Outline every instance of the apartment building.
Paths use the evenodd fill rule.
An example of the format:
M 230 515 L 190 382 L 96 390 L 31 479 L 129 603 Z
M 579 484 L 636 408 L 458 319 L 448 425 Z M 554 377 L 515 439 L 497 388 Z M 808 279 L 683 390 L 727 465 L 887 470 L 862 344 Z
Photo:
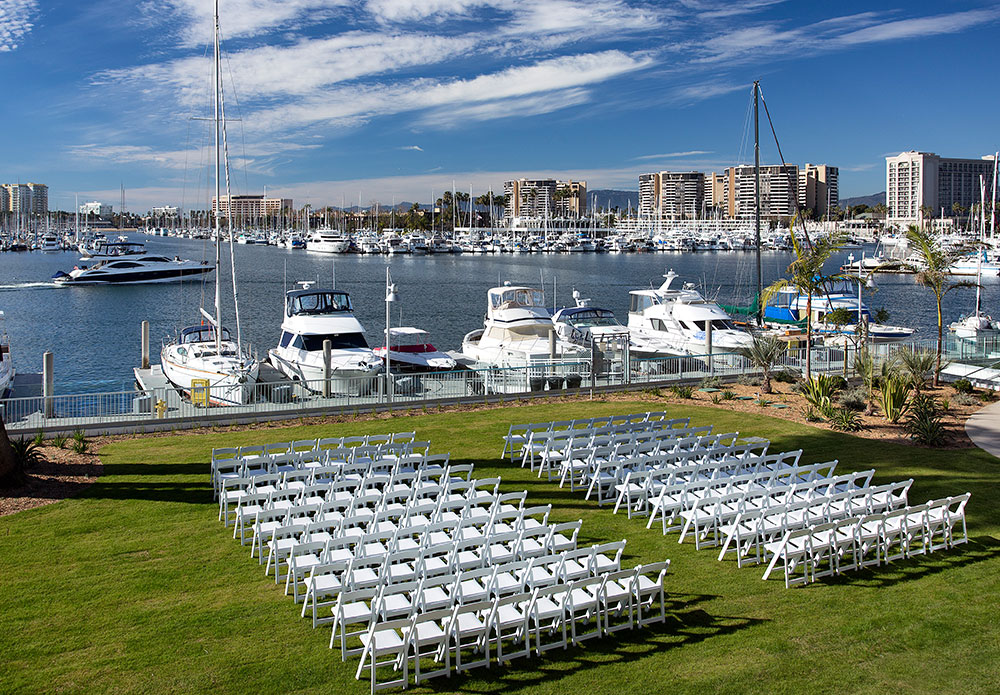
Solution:
M 520 179 L 504 181 L 504 193 L 507 204 L 504 209 L 504 219 L 509 221 L 514 218 L 581 217 L 586 215 L 586 207 L 587 185 L 585 181 L 561 181 L 553 179 Z
M 804 167 L 799 170 L 798 181 L 798 206 L 802 211 L 811 210 L 816 217 L 823 217 L 839 206 L 839 168 L 827 165 L 814 165 L 807 162 Z
M 675 172 L 664 171 L 639 175 L 639 217 L 677 220 L 682 219 L 695 219 L 702 215 L 705 202 L 705 175 L 700 172 Z
M 886 158 L 886 205 L 888 209 L 888 223 L 902 226 L 922 222 L 923 210 L 929 208 L 935 216 L 951 216 L 956 204 L 967 210 L 980 202 L 980 177 L 985 177 L 988 183 L 992 182 L 994 163 L 994 155 L 987 155 L 978 159 L 946 158 L 930 152 L 908 151 Z
M 263 195 L 234 195 L 232 196 L 222 196 L 217 200 L 213 195 L 212 204 L 212 214 L 219 208 L 221 216 L 227 218 L 250 219 L 281 215 L 282 211 L 293 207 L 293 199 L 275 198 L 267 198 Z
M 771 220 L 789 217 L 795 215 L 798 198 L 799 169 L 797 165 L 765 165 L 760 167 L 760 196 L 761 218 Z M 727 169 L 733 206 L 730 217 L 753 218 L 755 214 L 755 168 L 751 166 L 740 166 Z

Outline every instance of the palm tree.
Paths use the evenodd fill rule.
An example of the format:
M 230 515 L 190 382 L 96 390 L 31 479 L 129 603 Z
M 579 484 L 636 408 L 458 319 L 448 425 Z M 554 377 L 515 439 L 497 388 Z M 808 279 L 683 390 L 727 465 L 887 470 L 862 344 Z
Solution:
M 812 244 L 807 237 L 804 242 L 797 237 L 793 225 L 790 230 L 796 259 L 787 268 L 789 278 L 782 278 L 765 288 L 759 301 L 763 308 L 780 290 L 791 287 L 807 297 L 806 318 L 806 379 L 811 377 L 812 299 L 814 295 L 821 294 L 831 282 L 852 279 L 847 275 L 839 273 L 824 275 L 824 266 L 834 252 L 839 250 L 845 241 L 843 232 L 838 231 Z
M 917 263 L 903 263 L 916 274 L 917 283 L 931 290 L 935 297 L 937 314 L 937 341 L 936 360 L 933 383 L 936 388 L 939 384 L 939 377 L 942 366 L 943 326 L 942 301 L 945 295 L 953 290 L 966 287 L 974 287 L 975 283 L 967 281 L 949 282 L 950 276 L 949 270 L 956 262 L 969 253 L 969 247 L 963 247 L 948 251 L 944 250 L 930 232 L 915 225 L 909 225 L 906 235 L 911 250 L 918 259 Z
M 762 373 L 762 379 L 761 394 L 768 394 L 772 393 L 771 378 L 773 367 L 778 364 L 787 347 L 786 343 L 774 336 L 765 335 L 755 331 L 752 335 L 752 343 L 748 346 L 739 348 L 737 352 L 748 360 L 752 366 L 760 369 Z

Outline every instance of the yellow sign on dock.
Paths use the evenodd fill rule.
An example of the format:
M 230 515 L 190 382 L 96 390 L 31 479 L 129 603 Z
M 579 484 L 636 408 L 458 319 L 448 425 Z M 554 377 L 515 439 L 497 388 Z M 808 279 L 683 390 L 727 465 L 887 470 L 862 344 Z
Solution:
M 206 407 L 210 406 L 210 383 L 208 379 L 191 379 L 191 400 L 194 405 L 200 405 Z

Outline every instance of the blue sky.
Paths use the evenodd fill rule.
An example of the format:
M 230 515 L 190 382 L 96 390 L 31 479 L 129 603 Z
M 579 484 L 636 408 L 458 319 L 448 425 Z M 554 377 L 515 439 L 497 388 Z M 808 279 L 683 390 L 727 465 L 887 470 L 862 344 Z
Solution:
M 883 190 L 884 155 L 914 148 L 954 156 L 980 156 L 996 149 L 997 91 L 991 83 L 1000 10 L 996 2 L 909 0 L 892 4 L 763 0 L 222 0 L 228 116 L 229 136 L 234 192 L 268 192 L 312 204 L 427 199 L 453 184 L 477 194 L 516 175 L 585 178 L 591 188 L 636 189 L 638 173 L 657 170 L 713 170 L 752 160 L 752 136 L 746 128 L 751 83 L 759 77 L 788 162 L 839 165 L 843 197 Z M 207 178 L 209 123 L 191 119 L 211 113 L 211 0 L 0 0 L 0 123 L 0 180 L 48 182 L 51 208 L 71 209 L 74 194 L 116 202 L 123 182 L 132 211 L 168 203 L 201 208 L 210 194 Z M 773 145 L 765 140 L 764 163 L 779 161 Z

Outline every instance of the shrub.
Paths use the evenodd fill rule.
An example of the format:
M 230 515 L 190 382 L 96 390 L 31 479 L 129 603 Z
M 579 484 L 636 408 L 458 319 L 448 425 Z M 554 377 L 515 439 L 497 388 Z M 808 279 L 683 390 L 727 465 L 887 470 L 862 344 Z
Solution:
M 945 430 L 942 421 L 942 411 L 936 399 L 931 396 L 923 394 L 916 394 L 912 400 L 910 406 L 910 412 L 905 426 L 911 440 L 929 446 L 937 446 L 945 440 Z
M 948 412 L 950 409 L 950 400 L 946 398 L 942 398 L 940 402 L 942 412 Z
M 688 399 L 692 399 L 695 389 L 692 385 L 675 385 L 671 387 L 671 391 L 677 396 L 681 398 Z
M 823 419 L 813 406 L 808 406 L 803 409 L 803 415 L 807 422 L 818 422 Z
M 754 403 L 760 407 L 768 407 L 771 402 L 763 397 L 759 397 Z
M 772 377 L 774 381 L 781 383 L 793 384 L 797 382 L 798 378 L 796 374 L 788 370 L 779 370 L 774 373 Z
M 926 381 L 928 374 L 933 372 L 936 366 L 936 353 L 930 350 L 913 349 L 906 347 L 897 352 L 902 370 L 906 375 L 909 383 L 919 394 Z
M 718 377 L 706 377 L 701 380 L 699 384 L 699 388 L 717 388 L 721 387 L 722 383 L 721 379 Z
M 952 386 L 957 393 L 962 394 L 972 394 L 975 390 L 971 382 L 967 379 L 959 379 L 953 382 Z
M 818 374 L 807 381 L 803 382 L 802 388 L 802 392 L 809 404 L 821 410 L 827 407 L 831 404 L 837 381 L 840 377 L 833 378 L 828 375 Z
M 847 408 L 838 408 L 833 410 L 832 414 L 828 418 L 833 428 L 837 430 L 855 432 L 863 429 L 864 425 L 859 415 L 854 411 Z
M 864 411 L 867 405 L 868 392 L 865 387 L 859 386 L 845 391 L 839 395 L 837 401 L 840 406 L 849 410 L 856 411 Z
M 78 454 L 83 454 L 87 452 L 89 445 L 82 430 L 76 429 L 73 434 L 73 439 L 72 450 Z
M 40 430 L 39 432 L 37 432 L 32 441 L 37 446 L 42 446 L 44 442 L 44 438 L 43 434 Z
M 60 435 L 53 436 L 50 442 L 51 445 L 60 449 L 64 449 L 67 439 L 65 435 L 60 434 Z
M 966 406 L 979 405 L 982 401 L 977 397 L 968 393 L 957 393 L 951 400 L 955 405 Z
M 712 393 L 710 399 L 712 403 L 716 405 L 720 404 L 722 400 L 721 396 L 717 393 Z
M 14 467 L 5 478 L 0 479 L 0 486 L 13 488 L 22 485 L 26 480 L 26 471 L 48 460 L 39 449 L 39 445 L 35 438 L 29 440 L 23 438 L 9 440 L 14 458 Z
M 735 399 L 736 395 L 734 391 L 728 390 L 724 390 L 721 394 L 721 400 L 731 400 Z
M 988 389 L 984 389 L 980 395 L 980 398 L 982 402 L 990 403 L 996 401 L 998 397 L 994 391 Z
M 740 374 L 737 378 L 737 383 L 744 386 L 756 387 L 761 385 L 762 381 L 760 376 L 752 374 Z
M 908 384 L 901 378 L 895 377 L 890 377 L 883 380 L 879 392 L 879 402 L 888 421 L 892 423 L 898 422 L 909 406 L 908 400 L 909 392 Z

